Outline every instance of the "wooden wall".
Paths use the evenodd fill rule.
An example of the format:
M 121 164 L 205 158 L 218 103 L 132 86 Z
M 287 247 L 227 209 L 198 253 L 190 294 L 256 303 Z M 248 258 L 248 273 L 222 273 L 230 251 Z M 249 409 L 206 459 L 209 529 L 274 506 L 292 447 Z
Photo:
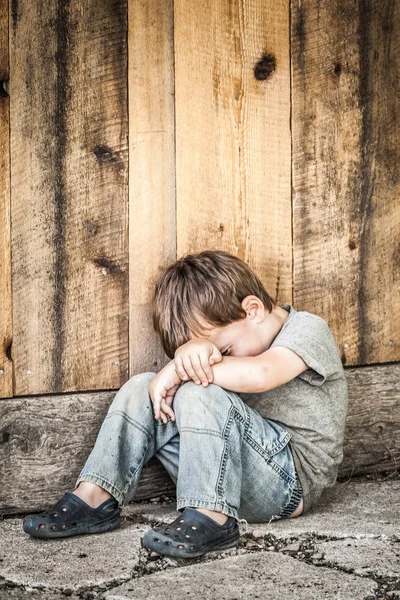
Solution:
M 160 369 L 167 360 L 151 327 L 151 296 L 155 277 L 161 268 L 183 254 L 209 248 L 228 250 L 251 264 L 276 300 L 323 316 L 334 333 L 349 380 L 350 404 L 343 475 L 397 467 L 400 459 L 399 428 L 400 239 L 399 116 L 400 81 L 399 0 L 359 2 L 227 0 L 202 3 L 167 0 L 69 0 L 0 2 L 0 473 L 1 485 L 0 511 L 9 512 L 38 508 L 71 486 L 93 444 L 107 407 L 121 385 L 135 373 Z M 153 462 L 145 470 L 138 497 L 172 485 Z
M 128 154 L 126 3 L 118 2 L 21 0 L 11 4 L 10 39 L 10 112 L 12 254 L 11 260 L 12 286 L 12 371 L 8 369 L 8 377 L 13 377 L 12 391 L 15 396 L 119 387 L 128 377 Z
M 345 366 L 394 362 L 400 360 L 400 119 L 399 115 L 400 101 L 400 8 L 398 0 L 318 2 L 303 0 L 292 3 L 293 149 L 293 253 L 294 260 L 293 295 L 295 305 L 324 316 L 335 334 Z

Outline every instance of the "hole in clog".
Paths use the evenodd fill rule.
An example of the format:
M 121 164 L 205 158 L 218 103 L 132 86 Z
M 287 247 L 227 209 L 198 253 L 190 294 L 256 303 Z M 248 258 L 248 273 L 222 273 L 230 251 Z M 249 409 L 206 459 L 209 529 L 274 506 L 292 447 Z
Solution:
M 164 544 L 168 546 L 172 544 L 171 543 L 170 541 L 165 541 Z
M 184 521 L 183 519 L 178 522 L 182 523 L 184 522 Z
M 190 550 L 195 550 L 195 546 L 190 546 Z
M 178 527 L 175 529 L 180 531 L 181 529 L 181 527 Z
M 67 508 L 63 507 L 62 509 L 64 512 L 67 511 Z
M 52 530 L 56 530 L 57 529 L 56 525 L 52 525 L 51 528 Z
M 70 526 L 74 527 L 77 526 L 77 523 L 74 523 Z
M 195 526 L 190 527 L 194 530 L 195 530 L 198 528 Z
M 155 542 L 159 542 L 159 539 L 157 538 L 153 538 L 154 543 Z
M 57 513 L 53 513 L 52 516 L 57 517 Z
M 44 524 L 40 524 L 39 527 L 40 528 L 42 529 L 46 527 L 46 525 Z
M 190 535 L 186 534 L 185 536 L 186 538 L 190 538 Z
M 184 549 L 184 546 L 182 545 L 178 545 L 178 549 Z
M 66 524 L 64 524 L 60 527 L 63 529 L 66 529 L 67 528 Z

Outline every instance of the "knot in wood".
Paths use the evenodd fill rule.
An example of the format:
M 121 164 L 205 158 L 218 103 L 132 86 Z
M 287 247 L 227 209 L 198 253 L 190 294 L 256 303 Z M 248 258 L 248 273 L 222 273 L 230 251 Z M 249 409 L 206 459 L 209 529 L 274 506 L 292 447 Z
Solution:
M 254 75 L 257 80 L 265 80 L 271 77 L 273 73 L 276 69 L 276 59 L 275 55 L 270 53 L 265 53 L 262 57 L 257 63 L 254 68 Z

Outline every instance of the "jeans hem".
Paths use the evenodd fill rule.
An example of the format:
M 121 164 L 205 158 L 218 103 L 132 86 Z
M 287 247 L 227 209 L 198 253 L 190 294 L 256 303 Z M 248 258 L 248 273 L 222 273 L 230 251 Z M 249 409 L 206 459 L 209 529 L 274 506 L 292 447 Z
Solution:
M 289 500 L 287 504 L 282 511 L 279 516 L 282 518 L 288 518 L 298 507 L 301 501 L 302 497 L 302 487 L 299 479 L 297 478 L 294 486 Z
M 102 477 L 98 475 L 88 473 L 84 473 L 79 476 L 76 482 L 75 487 L 77 487 L 79 483 L 83 481 L 87 481 L 95 484 L 100 486 L 113 496 L 118 502 L 119 506 L 123 506 L 124 499 L 124 495 L 120 491 L 120 490 L 107 480 Z
M 183 509 L 186 507 L 203 508 L 214 511 L 222 513 L 228 516 L 233 517 L 238 521 L 238 511 L 232 508 L 224 503 L 218 502 L 214 502 L 198 500 L 193 498 L 178 498 L 177 501 L 177 510 Z

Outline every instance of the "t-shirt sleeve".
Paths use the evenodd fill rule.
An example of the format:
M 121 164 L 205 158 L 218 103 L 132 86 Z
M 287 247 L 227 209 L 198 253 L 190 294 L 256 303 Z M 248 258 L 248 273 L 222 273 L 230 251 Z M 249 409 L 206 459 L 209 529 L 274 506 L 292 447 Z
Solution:
M 335 339 L 325 320 L 321 317 L 308 313 L 303 315 L 300 311 L 287 326 L 278 335 L 270 346 L 283 346 L 290 349 L 300 356 L 309 368 L 298 376 L 300 378 L 316 386 L 321 386 L 327 379 L 342 376 L 343 369 Z

